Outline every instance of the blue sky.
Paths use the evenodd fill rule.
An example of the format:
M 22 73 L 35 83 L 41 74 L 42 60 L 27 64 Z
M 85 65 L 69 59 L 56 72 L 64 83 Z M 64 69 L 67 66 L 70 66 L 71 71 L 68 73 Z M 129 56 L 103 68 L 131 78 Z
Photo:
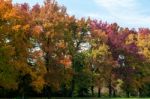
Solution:
M 133 28 L 146 27 L 150 28 L 150 0 L 55 0 L 59 3 L 57 4 L 63 5 L 67 7 L 67 10 L 70 15 L 74 15 L 78 18 L 85 17 L 90 17 L 94 19 L 98 19 L 101 20 L 109 22 L 107 23 L 117 22 L 120 26 L 125 27 Z M 18 2 L 16 3 L 28 2 L 31 6 L 36 3 L 42 4 L 43 0 L 13 0 L 14 3 Z

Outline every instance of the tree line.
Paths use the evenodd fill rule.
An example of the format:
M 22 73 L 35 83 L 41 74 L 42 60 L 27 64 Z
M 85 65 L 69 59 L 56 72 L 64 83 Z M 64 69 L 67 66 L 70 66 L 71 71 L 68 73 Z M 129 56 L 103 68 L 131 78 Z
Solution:
M 21 4 L 12 4 L 11 0 L 0 0 L 0 97 L 32 96 L 47 97 L 57 96 L 66 97 L 72 97 L 77 96 L 81 97 L 85 96 L 112 97 L 131 97 L 129 96 L 148 97 L 150 93 L 150 29 L 146 28 L 139 28 L 138 30 L 120 27 L 117 23 L 110 24 L 106 22 L 84 18 L 78 19 L 74 16 L 70 16 L 66 11 L 65 7 L 60 5 L 54 0 L 45 0 L 43 5 L 37 4 L 30 8 L 27 3 Z

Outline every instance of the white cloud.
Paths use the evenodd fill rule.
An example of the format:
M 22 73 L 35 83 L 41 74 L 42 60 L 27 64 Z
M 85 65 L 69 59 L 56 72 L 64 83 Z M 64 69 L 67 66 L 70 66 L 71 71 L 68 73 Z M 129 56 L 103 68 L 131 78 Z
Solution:
M 88 13 L 84 14 L 88 17 L 89 17 L 93 19 L 98 19 L 104 21 L 104 22 L 107 21 L 111 23 L 113 23 L 117 21 L 117 18 L 115 17 L 109 16 L 104 14 L 98 13 Z
M 130 6 L 130 7 L 136 4 L 135 0 L 93 0 L 98 3 L 99 3 L 99 4 L 104 6 L 107 7 L 112 7 L 119 6 L 126 7 Z
M 111 14 L 117 14 L 115 13 L 122 14 L 126 14 L 130 12 L 134 12 L 134 15 L 137 11 L 135 10 L 137 10 L 136 6 L 138 5 L 137 1 L 136 3 L 135 0 L 94 0 L 98 5 L 102 6 L 108 10 Z
M 94 0 L 95 3 L 101 7 L 103 7 L 107 10 L 110 15 L 111 16 L 117 19 L 120 23 L 125 25 L 126 26 L 128 25 L 134 27 L 150 27 L 149 20 L 150 20 L 150 16 L 148 16 L 140 13 L 144 12 L 144 9 L 140 8 L 140 3 L 136 0 Z

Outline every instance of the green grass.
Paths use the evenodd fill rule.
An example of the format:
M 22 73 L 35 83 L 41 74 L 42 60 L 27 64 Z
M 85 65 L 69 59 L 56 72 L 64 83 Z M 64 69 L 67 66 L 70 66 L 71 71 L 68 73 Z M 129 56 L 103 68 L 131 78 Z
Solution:
M 88 97 L 86 98 L 51 98 L 54 99 L 150 99 L 150 98 L 96 98 L 92 97 L 94 98 Z
M 78 98 L 75 97 L 71 98 L 61 97 L 54 97 L 49 99 L 53 99 L 150 99 L 150 98 L 98 98 L 92 97 L 94 98 L 90 97 L 84 98 L 80 98 L 76 97 Z M 47 99 L 49 98 L 23 98 L 26 99 Z M 12 98 L 15 99 L 23 99 L 21 98 Z

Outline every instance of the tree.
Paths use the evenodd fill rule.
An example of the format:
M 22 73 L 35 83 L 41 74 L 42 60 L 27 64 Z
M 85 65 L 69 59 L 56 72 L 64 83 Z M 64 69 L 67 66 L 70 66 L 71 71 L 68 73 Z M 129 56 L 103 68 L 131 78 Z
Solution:
M 10 43 L 9 38 L 9 34 L 7 34 L 11 31 L 7 28 L 10 28 L 9 24 L 8 26 L 9 21 L 10 20 L 6 18 L 6 14 L 12 10 L 12 4 L 9 2 L 4 2 L 3 0 L 1 1 L 0 2 L 0 29 L 1 33 L 0 34 L 0 72 L 1 70 L 0 74 L 1 84 L 0 82 L 0 87 L 6 89 L 14 89 L 14 90 L 18 88 L 18 83 L 17 79 L 18 75 L 16 71 L 15 73 L 16 69 L 15 64 L 12 59 L 15 54 L 15 50 L 13 46 Z

